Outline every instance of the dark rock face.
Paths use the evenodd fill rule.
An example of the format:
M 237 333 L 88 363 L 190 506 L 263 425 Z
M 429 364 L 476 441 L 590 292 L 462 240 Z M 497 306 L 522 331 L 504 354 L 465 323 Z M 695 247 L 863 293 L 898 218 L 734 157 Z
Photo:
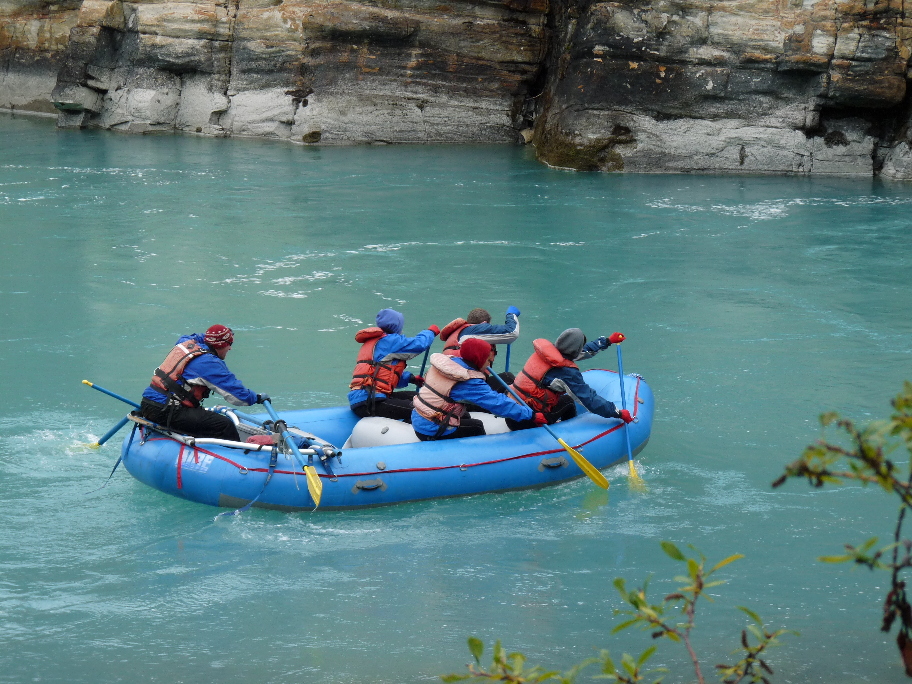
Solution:
M 594 170 L 743 172 L 909 176 L 908 146 L 897 131 L 906 128 L 906 76 L 910 47 L 910 30 L 901 0 L 864 2 L 817 0 L 695 2 L 691 0 L 598 2 L 563 1 L 549 59 L 548 78 L 533 137 L 540 159 L 554 166 Z
M 272 0 L 176 1 L 68 0 L 52 5 L 44 0 L 0 0 L 0 107 L 57 113 L 59 126 L 94 126 L 131 132 L 176 130 L 209 135 L 269 136 L 305 144 L 427 142 L 533 142 L 543 163 L 580 170 L 651 172 L 728 172 L 865 175 L 912 179 L 907 71 L 912 50 L 912 19 L 906 20 L 904 0 L 665 0 L 649 3 L 633 0 L 502 0 L 453 2 L 418 0 Z

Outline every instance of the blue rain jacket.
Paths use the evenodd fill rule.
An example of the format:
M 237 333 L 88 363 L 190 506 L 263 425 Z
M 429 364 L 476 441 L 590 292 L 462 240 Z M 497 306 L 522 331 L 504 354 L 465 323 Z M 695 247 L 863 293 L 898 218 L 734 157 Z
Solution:
M 532 419 L 534 413 L 531 408 L 524 404 L 519 404 L 507 395 L 496 392 L 490 387 L 484 379 L 477 378 L 456 383 L 451 390 L 450 396 L 454 401 L 472 403 L 495 415 L 519 421 Z M 416 432 L 430 436 L 436 435 L 439 428 L 437 424 L 420 415 L 414 408 L 411 415 L 412 425 Z M 475 370 L 460 357 L 449 357 L 464 368 Z M 453 427 L 443 432 L 443 436 L 450 434 L 457 429 Z
M 213 354 L 208 353 L 190 360 L 183 373 L 184 380 L 189 384 L 205 386 L 222 397 L 231 404 L 237 406 L 249 406 L 256 403 L 256 393 L 246 388 L 228 368 L 225 362 Z M 167 403 L 167 397 L 150 386 L 144 390 L 142 397 L 163 405 Z M 204 349 L 209 349 L 204 340 L 204 335 L 200 334 L 183 335 L 176 344 L 192 339 Z
M 503 344 L 512 344 L 519 336 L 520 332 L 518 316 L 509 312 L 505 317 L 505 323 L 502 325 L 494 325 L 490 323 L 486 323 L 474 324 L 467 327 L 460 332 L 459 337 L 460 342 L 464 341 L 469 338 L 477 338 L 487 342 L 492 345 Z
M 373 361 L 386 361 L 399 359 L 407 361 L 430 348 L 435 338 L 435 334 L 429 330 L 425 330 L 410 338 L 400 334 L 388 334 L 378 341 L 374 349 Z M 351 408 L 368 401 L 369 395 L 365 389 L 357 389 L 349 392 L 348 398 Z M 411 372 L 404 371 L 396 388 L 406 387 L 413 376 Z M 381 401 L 387 399 L 385 394 L 377 392 L 374 399 Z

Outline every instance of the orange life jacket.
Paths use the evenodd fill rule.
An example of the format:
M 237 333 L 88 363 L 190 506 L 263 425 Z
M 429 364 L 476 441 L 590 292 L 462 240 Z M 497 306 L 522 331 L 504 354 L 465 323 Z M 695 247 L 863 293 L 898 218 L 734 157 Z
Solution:
M 359 351 L 350 386 L 350 390 L 362 389 L 368 391 L 371 401 L 378 392 L 387 395 L 391 394 L 400 381 L 402 374 L 405 370 L 407 364 L 404 360 L 374 361 L 374 352 L 377 342 L 388 334 L 378 327 L 371 327 L 358 331 L 355 336 L 355 341 L 363 344 Z
M 543 379 L 546 373 L 552 369 L 562 367 L 579 368 L 574 362 L 565 358 L 551 342 L 545 339 L 535 339 L 533 343 L 534 352 L 516 378 L 512 386 L 516 391 L 534 411 L 546 413 L 553 410 L 563 393 L 556 392 L 543 384 Z
M 166 395 L 171 399 L 178 399 L 182 405 L 190 407 L 199 407 L 201 401 L 209 396 L 210 390 L 203 385 L 191 384 L 184 379 L 183 373 L 188 363 L 195 358 L 212 352 L 202 348 L 194 339 L 188 339 L 174 347 L 163 362 L 154 372 L 150 385 L 155 390 Z
M 459 350 L 461 346 L 459 339 L 459 335 L 463 330 L 471 325 L 461 318 L 457 318 L 451 322 L 440 331 L 440 339 L 444 341 L 444 346 L 443 353 L 448 356 L 459 356 Z
M 484 378 L 485 374 L 479 371 L 467 369 L 445 354 L 436 353 L 430 356 L 430 367 L 425 377 L 425 382 L 413 400 L 414 409 L 423 417 L 441 426 L 458 427 L 466 409 L 464 405 L 453 400 L 450 396 L 452 389 L 457 383 L 476 378 Z

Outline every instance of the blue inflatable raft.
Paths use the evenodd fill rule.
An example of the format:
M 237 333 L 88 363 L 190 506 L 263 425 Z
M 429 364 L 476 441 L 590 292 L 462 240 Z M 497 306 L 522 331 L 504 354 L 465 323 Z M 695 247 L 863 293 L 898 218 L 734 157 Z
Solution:
M 410 425 L 383 418 L 358 419 L 347 407 L 284 411 L 278 416 L 288 424 L 290 432 L 300 440 L 302 455 L 314 466 L 323 485 L 320 508 L 332 510 L 385 505 L 425 499 L 543 487 L 585 476 L 551 434 L 541 428 L 510 432 L 501 418 L 473 412 L 472 416 L 486 421 L 487 436 L 429 442 L 418 442 Z M 283 445 L 262 445 L 195 438 L 170 433 L 134 417 L 139 426 L 123 443 L 121 455 L 126 469 L 138 480 L 165 493 L 212 506 L 240 508 L 255 500 L 254 506 L 285 511 L 305 511 L 315 509 L 300 464 Z M 578 406 L 579 416 L 552 426 L 554 432 L 600 470 L 628 459 L 623 421 L 599 417 Z M 628 425 L 634 454 L 643 450 L 650 436 L 654 410 L 653 392 L 640 376 L 629 375 L 623 383 L 629 409 L 637 421 Z M 620 389 L 617 372 L 604 370 L 585 371 L 586 382 L 602 396 L 620 406 Z M 268 416 L 252 416 L 218 408 L 236 422 L 242 440 L 254 435 L 269 435 Z

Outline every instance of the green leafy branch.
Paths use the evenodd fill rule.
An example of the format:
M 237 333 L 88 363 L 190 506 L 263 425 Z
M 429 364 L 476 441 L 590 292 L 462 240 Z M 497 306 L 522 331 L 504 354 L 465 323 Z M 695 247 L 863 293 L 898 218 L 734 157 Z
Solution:
M 675 642 L 683 643 L 691 659 L 699 684 L 705 684 L 699 661 L 690 639 L 695 622 L 698 599 L 713 600 L 706 591 L 725 582 L 708 579 L 719 570 L 744 556 L 738 554 L 730 556 L 707 569 L 705 557 L 693 548 L 698 557 L 688 558 L 671 542 L 663 541 L 660 546 L 672 559 L 685 563 L 688 575 L 675 577 L 684 584 L 657 604 L 650 603 L 647 594 L 648 580 L 641 589 L 628 590 L 622 578 L 615 579 L 614 585 L 622 598 L 632 609 L 614 611 L 616 615 L 627 615 L 628 619 L 614 627 L 612 634 L 635 626 L 650 631 L 653 639 L 666 638 Z M 603 649 L 598 657 L 587 659 L 565 672 L 534 667 L 527 669 L 525 656 L 521 653 L 507 653 L 498 640 L 494 647 L 491 665 L 487 669 L 480 666 L 485 644 L 473 636 L 468 641 L 469 649 L 475 661 L 467 666 L 468 672 L 442 676 L 444 682 L 468 681 L 476 683 L 494 681 L 521 684 L 536 684 L 549 681 L 564 684 L 573 684 L 584 668 L 599 664 L 599 674 L 592 675 L 592 679 L 604 679 L 621 684 L 642 684 L 655 674 L 667 672 L 666 668 L 644 669 L 656 650 L 656 646 L 649 647 L 637 657 L 625 653 L 617 664 L 611 657 L 609 651 Z M 716 669 L 724 684 L 738 684 L 745 682 L 770 684 L 767 675 L 773 672 L 765 659 L 766 649 L 778 644 L 777 639 L 789 630 L 767 631 L 758 615 L 747 608 L 739 607 L 753 622 L 741 632 L 741 647 L 732 653 L 741 653 L 742 657 L 736 663 L 716 665 Z M 678 613 L 684 616 L 684 622 L 675 621 Z M 662 682 L 660 677 L 650 684 Z
M 799 459 L 786 466 L 784 473 L 773 484 L 774 489 L 792 478 L 806 479 L 811 486 L 819 488 L 827 484 L 859 483 L 863 486 L 878 485 L 885 493 L 897 496 L 900 502 L 892 543 L 876 549 L 878 538 L 874 537 L 857 546 L 845 544 L 845 554 L 819 557 L 820 562 L 836 563 L 850 562 L 875 570 L 885 570 L 891 572 L 891 587 L 885 600 L 881 631 L 889 632 L 898 618 L 900 626 L 897 641 L 905 666 L 907 675 L 912 676 L 912 611 L 901 573 L 912 566 L 912 541 L 903 538 L 902 532 L 907 512 L 912 505 L 912 383 L 906 381 L 901 393 L 891 401 L 894 412 L 887 421 L 876 421 L 861 429 L 852 421 L 832 412 L 819 416 L 822 429 L 835 428 L 847 438 L 848 446 L 832 443 L 822 438 L 806 448 Z M 907 462 L 903 470 L 889 457 L 903 447 L 907 453 Z
M 620 595 L 634 610 L 617 610 L 616 614 L 629 615 L 630 619 L 616 626 L 613 633 L 635 626 L 650 631 L 653 639 L 667 638 L 672 641 L 683 643 L 691 660 L 697 680 L 701 684 L 706 684 L 699 660 L 691 640 L 691 633 L 694 627 L 698 600 L 703 597 L 712 603 L 712 598 L 706 591 L 711 588 L 724 584 L 724 580 L 709 581 L 710 577 L 720 569 L 741 558 L 743 554 L 732 555 L 717 563 L 707 570 L 705 557 L 692 547 L 699 558 L 686 557 L 672 542 L 663 541 L 661 545 L 666 554 L 673 559 L 686 564 L 688 574 L 674 579 L 685 584 L 656 604 L 651 604 L 647 598 L 648 581 L 642 588 L 628 591 L 623 579 L 617 578 L 614 583 Z M 772 670 L 762 656 L 768 648 L 778 644 L 777 638 L 789 630 L 767 631 L 757 614 L 744 607 L 738 607 L 755 623 L 742 631 L 741 640 L 742 647 L 734 653 L 744 652 L 745 656 L 732 665 L 723 664 L 715 666 L 726 684 L 734 684 L 740 682 L 768 682 L 765 674 L 772 674 Z M 675 608 L 684 618 L 684 622 L 674 622 L 670 615 Z M 758 641 L 755 645 L 750 645 L 748 632 Z
M 537 666 L 527 669 L 525 665 L 526 659 L 522 653 L 516 652 L 507 654 L 499 639 L 494 645 L 491 665 L 489 669 L 480 668 L 480 664 L 484 649 L 483 641 L 471 636 L 468 641 L 470 652 L 476 661 L 468 665 L 469 673 L 444 675 L 440 678 L 445 682 L 467 681 L 472 682 L 497 681 L 521 684 L 536 684 L 547 681 L 553 681 L 562 684 L 573 684 L 580 670 L 599 660 L 595 658 L 587 659 L 564 673 L 557 671 L 547 671 Z

